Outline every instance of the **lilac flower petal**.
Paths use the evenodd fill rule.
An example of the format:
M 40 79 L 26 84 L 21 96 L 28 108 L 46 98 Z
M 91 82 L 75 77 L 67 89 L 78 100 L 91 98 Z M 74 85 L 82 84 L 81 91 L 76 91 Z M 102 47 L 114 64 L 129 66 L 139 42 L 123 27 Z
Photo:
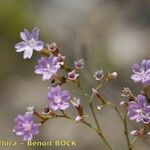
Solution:
M 34 50 L 38 51 L 42 50 L 44 46 L 44 42 L 40 41 L 37 41 L 35 47 L 34 45 Z
M 52 73 L 44 73 L 42 77 L 43 82 L 44 81 L 48 80 L 52 77 Z
M 55 111 L 59 109 L 59 106 L 53 103 L 49 103 L 49 107 L 53 110 Z
M 33 51 L 32 49 L 28 49 L 24 51 L 23 57 L 24 59 L 29 58 L 30 59 L 32 57 Z
M 32 34 L 26 29 L 24 29 L 24 32 L 26 36 L 27 40 L 28 41 L 32 39 Z
M 131 77 L 132 80 L 134 80 L 134 82 L 140 82 L 142 80 L 140 75 L 136 74 L 133 74 Z
M 134 64 L 132 67 L 133 74 L 134 73 L 139 72 L 140 68 L 141 67 L 137 64 Z
M 59 108 L 62 110 L 64 110 L 68 108 L 70 107 L 68 106 L 70 106 L 68 102 L 63 102 L 60 106 Z
M 32 35 L 35 40 L 38 40 L 39 34 L 39 28 L 35 27 L 32 31 Z
M 146 97 L 142 95 L 138 95 L 137 97 L 137 101 L 139 105 L 139 106 L 143 107 L 146 106 Z

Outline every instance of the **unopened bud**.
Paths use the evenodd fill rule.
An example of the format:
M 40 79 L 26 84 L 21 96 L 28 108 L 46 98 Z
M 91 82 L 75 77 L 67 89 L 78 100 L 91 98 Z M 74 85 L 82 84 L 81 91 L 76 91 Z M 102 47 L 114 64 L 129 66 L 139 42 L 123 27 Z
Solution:
M 57 49 L 57 44 L 54 42 L 50 44 L 47 44 L 48 51 L 49 49 L 51 52 L 55 52 Z
M 104 107 L 104 105 L 100 105 L 98 106 L 97 107 L 97 108 L 99 111 L 103 109 Z
M 141 133 L 137 130 L 134 130 L 129 133 L 134 136 L 139 136 L 140 134 Z
M 34 106 L 30 106 L 26 108 L 27 110 L 26 114 L 33 114 L 34 112 Z
M 112 80 L 116 78 L 117 78 L 118 74 L 117 72 L 111 72 L 113 73 L 109 73 L 108 76 L 107 80 Z
M 126 108 L 128 105 L 129 104 L 125 101 L 121 101 L 120 104 L 121 107 Z

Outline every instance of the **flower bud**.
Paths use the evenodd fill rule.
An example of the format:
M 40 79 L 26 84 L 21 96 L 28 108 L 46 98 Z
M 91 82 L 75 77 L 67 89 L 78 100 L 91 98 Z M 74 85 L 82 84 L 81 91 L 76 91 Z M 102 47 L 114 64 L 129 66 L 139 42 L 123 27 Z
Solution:
M 80 116 L 83 116 L 83 108 L 80 103 L 80 99 L 75 97 L 74 96 L 72 102 L 71 100 L 72 105 L 76 108 Z
M 129 133 L 134 136 L 139 136 L 140 134 L 141 133 L 137 130 L 134 130 Z
M 123 108 L 126 108 L 128 105 L 128 103 L 124 101 L 121 101 L 119 105 Z
M 80 99 L 75 97 L 72 98 L 74 99 L 70 102 L 72 103 L 74 107 L 79 107 L 80 105 Z
M 56 52 L 57 50 L 57 44 L 54 42 L 50 44 L 47 44 L 48 51 L 49 50 L 52 52 Z
M 26 108 L 27 110 L 28 111 L 24 114 L 31 114 L 31 116 L 34 112 L 34 106 L 30 106 Z
M 111 72 L 113 73 L 109 73 L 107 79 L 107 81 L 112 80 L 117 78 L 118 74 L 117 72 Z
M 96 89 L 92 88 L 92 94 L 95 96 L 104 104 L 106 103 L 104 99 L 102 98 L 100 94 Z
M 65 58 L 67 58 L 59 53 L 57 56 L 58 63 L 63 66 L 65 61 Z
M 97 108 L 99 111 L 103 109 L 104 107 L 104 105 L 100 105 L 98 106 L 97 107 Z
M 82 69 L 83 68 L 85 63 L 84 60 L 85 59 L 79 59 L 79 60 L 74 62 L 75 68 L 78 69 Z

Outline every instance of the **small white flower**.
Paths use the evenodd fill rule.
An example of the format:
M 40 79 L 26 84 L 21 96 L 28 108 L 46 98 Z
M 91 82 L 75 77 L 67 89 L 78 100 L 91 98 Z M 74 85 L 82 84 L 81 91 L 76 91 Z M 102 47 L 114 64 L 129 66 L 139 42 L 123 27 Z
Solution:
M 73 71 L 69 72 L 68 75 L 68 79 L 72 81 L 76 80 L 79 75 L 79 74 L 76 73 L 74 69 Z
M 102 68 L 101 70 L 96 70 L 95 74 L 92 76 L 96 78 L 94 79 L 97 80 L 97 81 L 102 79 L 104 76 Z

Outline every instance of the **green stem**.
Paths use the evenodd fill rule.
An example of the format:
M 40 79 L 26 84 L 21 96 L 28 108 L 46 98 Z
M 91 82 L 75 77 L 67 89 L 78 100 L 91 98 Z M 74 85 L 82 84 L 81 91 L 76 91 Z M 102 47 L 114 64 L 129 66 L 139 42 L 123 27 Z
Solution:
M 132 150 L 132 148 L 129 136 L 127 122 L 127 112 L 125 112 L 124 121 L 123 120 L 124 126 L 124 133 L 127 141 L 128 149 L 128 150 Z
M 92 101 L 89 103 L 92 114 L 94 118 L 94 120 L 98 129 L 98 132 L 97 132 L 102 139 L 105 143 L 107 145 L 108 149 L 112 150 L 112 148 L 108 141 L 106 139 L 102 132 L 101 128 L 99 124 L 98 120 L 94 111 Z

